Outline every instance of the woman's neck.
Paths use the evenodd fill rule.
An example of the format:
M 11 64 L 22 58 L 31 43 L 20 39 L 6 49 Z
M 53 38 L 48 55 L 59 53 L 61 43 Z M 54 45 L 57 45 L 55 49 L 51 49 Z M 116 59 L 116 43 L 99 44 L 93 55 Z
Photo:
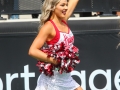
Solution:
M 52 15 L 50 19 L 51 20 L 52 20 L 56 23 L 62 24 L 62 18 L 57 17 L 56 15 Z

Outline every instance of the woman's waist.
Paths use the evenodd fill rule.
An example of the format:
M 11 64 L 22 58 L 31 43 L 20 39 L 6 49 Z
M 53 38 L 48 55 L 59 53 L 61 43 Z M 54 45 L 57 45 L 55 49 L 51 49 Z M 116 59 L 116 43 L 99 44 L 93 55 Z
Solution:
M 54 78 L 59 78 L 57 79 L 61 78 L 59 79 L 64 78 L 66 79 L 71 77 L 71 74 L 69 73 L 64 72 L 60 74 L 60 72 L 59 72 L 55 70 L 54 69 L 53 74 L 52 76 L 46 76 L 43 72 L 42 75 L 43 73 L 45 77 Z
M 66 79 L 71 77 L 71 74 L 69 73 L 64 72 L 62 73 L 59 72 L 54 70 L 54 74 L 53 77 L 59 79 Z

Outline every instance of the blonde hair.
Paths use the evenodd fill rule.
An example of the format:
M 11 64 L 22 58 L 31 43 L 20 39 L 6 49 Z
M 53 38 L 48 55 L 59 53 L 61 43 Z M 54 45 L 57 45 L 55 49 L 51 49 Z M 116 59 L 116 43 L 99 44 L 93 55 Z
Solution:
M 60 1 L 61 0 L 44 0 L 42 7 L 41 12 L 40 22 L 39 29 L 49 20 L 52 14 L 52 11 L 54 11 L 55 7 Z

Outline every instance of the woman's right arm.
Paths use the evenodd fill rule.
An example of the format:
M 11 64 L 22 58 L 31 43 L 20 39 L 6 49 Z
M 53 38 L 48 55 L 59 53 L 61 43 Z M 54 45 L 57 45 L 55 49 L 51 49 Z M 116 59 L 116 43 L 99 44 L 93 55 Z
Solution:
M 75 8 L 80 0 L 69 0 L 68 5 L 68 9 L 66 13 L 65 19 L 63 20 L 67 21 L 73 12 Z
M 41 29 L 36 37 L 33 42 L 31 46 L 30 47 L 28 54 L 34 58 L 38 60 L 46 62 L 51 63 L 56 65 L 57 63 L 57 61 L 52 58 L 53 57 L 47 58 L 47 54 L 41 51 L 40 49 L 44 44 L 49 37 L 51 33 L 51 30 L 53 30 L 53 28 L 50 24 L 50 22 L 47 22 Z

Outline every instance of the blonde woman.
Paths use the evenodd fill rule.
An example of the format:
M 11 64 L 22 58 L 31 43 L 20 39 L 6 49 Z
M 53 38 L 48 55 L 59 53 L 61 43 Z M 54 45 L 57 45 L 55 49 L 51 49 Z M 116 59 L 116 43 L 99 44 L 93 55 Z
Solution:
M 40 48 L 42 48 L 44 44 L 45 43 L 49 44 L 47 45 L 59 43 L 63 41 L 65 41 L 65 43 L 69 45 L 72 44 L 73 44 L 74 38 L 74 37 L 71 31 L 67 25 L 67 21 L 73 12 L 79 0 L 44 0 L 43 6 L 42 9 L 42 15 L 41 13 L 39 32 L 32 44 L 29 50 L 29 55 L 33 57 L 38 60 L 56 65 L 59 63 L 51 57 L 49 58 L 47 58 L 47 54 L 41 51 Z M 43 73 L 42 72 L 38 80 L 36 89 L 34 90 L 83 90 L 80 86 L 70 75 L 70 73 L 63 73 L 61 74 L 56 71 L 54 71 L 54 75 L 50 77 L 51 76 L 47 76 Z

